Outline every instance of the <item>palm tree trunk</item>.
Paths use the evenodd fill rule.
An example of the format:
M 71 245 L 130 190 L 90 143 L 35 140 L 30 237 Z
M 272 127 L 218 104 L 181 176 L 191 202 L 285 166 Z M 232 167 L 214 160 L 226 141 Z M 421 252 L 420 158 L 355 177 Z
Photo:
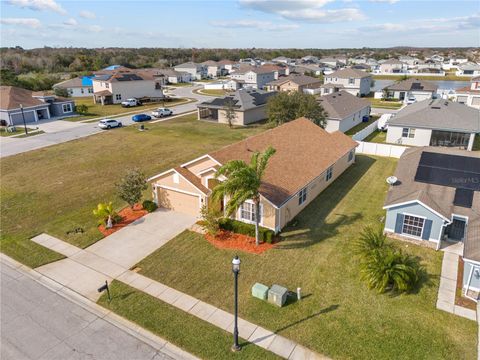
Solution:
M 259 244 L 259 223 L 260 207 L 260 203 L 259 201 L 255 201 L 255 234 L 256 246 L 260 245 Z

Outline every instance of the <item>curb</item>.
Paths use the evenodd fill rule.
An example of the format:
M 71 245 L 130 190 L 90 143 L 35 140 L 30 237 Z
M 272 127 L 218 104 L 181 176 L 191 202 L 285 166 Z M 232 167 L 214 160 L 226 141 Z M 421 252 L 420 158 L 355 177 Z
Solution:
M 195 360 L 200 359 L 181 349 L 164 339 L 152 333 L 116 314 L 89 300 L 81 295 L 32 269 L 22 264 L 0 252 L 0 264 L 12 267 L 33 280 L 59 295 L 111 324 L 157 350 L 176 359 Z

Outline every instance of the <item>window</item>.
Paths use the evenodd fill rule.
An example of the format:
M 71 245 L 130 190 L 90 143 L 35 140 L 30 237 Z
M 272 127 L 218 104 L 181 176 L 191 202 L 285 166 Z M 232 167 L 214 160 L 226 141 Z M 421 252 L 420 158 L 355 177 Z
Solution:
M 354 157 L 354 154 L 355 150 L 351 150 L 349 153 L 348 158 L 348 162 L 352 161 Z
M 326 176 L 326 181 L 328 181 L 332 178 L 333 174 L 333 167 L 331 167 L 327 169 Z
M 72 104 L 70 103 L 65 103 L 67 104 L 63 104 L 62 107 L 63 113 L 72 112 Z
M 423 230 L 424 223 L 425 219 L 409 215 L 404 215 L 404 219 L 402 229 L 402 233 L 404 234 L 411 235 L 417 237 L 421 237 Z
M 415 134 L 415 129 L 411 128 L 403 128 L 402 131 L 402 137 L 405 138 L 414 138 Z
M 93 88 L 88 88 L 88 93 L 91 93 L 89 94 L 93 93 Z
M 84 94 L 84 90 L 85 89 L 81 88 L 81 93 Z
M 301 189 L 298 195 L 299 199 L 299 205 L 303 204 L 306 200 L 307 196 L 307 189 L 306 187 L 302 189 Z
M 109 83 L 105 83 L 105 86 L 108 90 L 109 86 Z
M 73 95 L 73 89 L 68 89 L 68 93 L 71 95 Z
M 354 85 L 355 81 L 355 79 L 353 78 L 349 78 L 349 83 L 348 81 L 349 85 Z
M 116 99 L 117 100 L 121 100 L 122 96 L 121 98 L 121 94 L 117 94 L 115 95 Z
M 241 219 L 249 221 L 255 222 L 255 205 L 252 203 L 246 202 L 241 205 L 240 210 L 240 215 Z M 262 206 L 260 206 L 260 215 L 259 222 L 261 222 L 262 216 Z

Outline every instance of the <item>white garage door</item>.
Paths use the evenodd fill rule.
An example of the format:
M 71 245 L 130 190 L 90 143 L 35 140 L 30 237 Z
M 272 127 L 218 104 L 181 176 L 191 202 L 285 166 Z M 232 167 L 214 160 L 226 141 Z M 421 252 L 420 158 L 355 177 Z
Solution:
M 159 206 L 167 208 L 176 211 L 195 216 L 199 216 L 200 208 L 199 197 L 194 195 L 184 193 L 169 189 L 157 188 L 159 204 Z

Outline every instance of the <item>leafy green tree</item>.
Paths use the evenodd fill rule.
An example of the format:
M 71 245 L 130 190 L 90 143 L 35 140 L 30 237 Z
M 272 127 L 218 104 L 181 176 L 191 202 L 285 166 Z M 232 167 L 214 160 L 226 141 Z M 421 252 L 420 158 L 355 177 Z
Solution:
M 81 114 L 85 114 L 84 115 L 88 113 L 88 106 L 85 104 L 77 104 L 75 108 L 77 113 Z
M 147 189 L 146 176 L 138 169 L 133 169 L 126 174 L 116 186 L 118 195 L 120 198 L 129 204 L 131 208 L 142 199 L 142 192 Z
M 232 128 L 234 120 L 235 120 L 237 116 L 236 114 L 233 100 L 230 98 L 228 98 L 225 105 L 225 116 L 227 120 L 229 127 Z
M 220 183 L 214 188 L 212 196 L 214 200 L 218 201 L 227 196 L 228 199 L 225 210 L 227 216 L 231 216 L 245 201 L 250 199 L 253 201 L 255 209 L 255 231 L 256 245 L 259 245 L 259 228 L 260 206 L 260 188 L 262 179 L 270 158 L 275 154 L 276 150 L 270 146 L 262 153 L 256 152 L 252 155 L 250 165 L 242 160 L 232 160 L 220 167 L 216 174 L 216 179 L 224 175 L 227 179 Z
M 292 92 L 280 92 L 274 96 L 270 97 L 267 103 L 267 113 L 269 121 L 277 126 L 295 119 L 302 117 L 307 118 L 320 127 L 325 127 L 327 114 L 315 97 L 315 96 L 301 92 L 294 91 Z
M 220 228 L 220 218 L 222 217 L 222 213 L 215 209 L 203 205 L 200 210 L 201 219 L 202 219 L 201 225 L 204 230 L 209 234 L 215 236 L 218 232 Z
M 54 92 L 56 96 L 65 97 L 65 98 L 69 97 L 69 94 L 67 89 L 66 88 L 62 88 L 56 87 L 54 90 Z M 79 112 L 78 110 L 78 106 L 81 106 L 79 105 L 75 108 L 77 108 L 77 112 Z

